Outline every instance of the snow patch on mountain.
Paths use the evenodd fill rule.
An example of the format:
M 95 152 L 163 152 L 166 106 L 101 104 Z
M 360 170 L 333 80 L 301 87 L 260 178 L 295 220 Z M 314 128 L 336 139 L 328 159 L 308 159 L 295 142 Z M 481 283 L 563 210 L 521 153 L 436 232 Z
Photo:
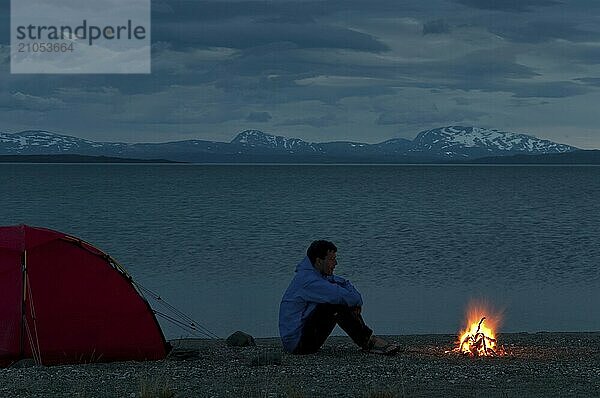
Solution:
M 75 137 L 57 134 L 41 130 L 29 130 L 16 133 L 0 133 L 0 148 L 4 152 L 9 151 L 16 154 L 40 152 L 41 153 L 78 153 L 83 154 L 101 148 L 110 148 L 114 150 L 118 148 L 127 146 L 129 144 L 117 143 L 101 143 Z
M 501 154 L 530 153 L 528 154 L 560 153 L 572 151 L 578 148 L 545 140 L 529 135 L 475 127 L 450 126 L 424 131 L 418 134 L 414 141 L 413 151 L 432 151 L 442 153 L 449 157 L 458 156 L 469 156 L 473 155 L 484 156 L 488 153 Z
M 268 149 L 291 152 L 295 152 L 299 150 L 306 151 L 306 150 L 315 151 L 317 150 L 311 144 L 298 138 L 289 138 L 282 136 L 277 136 L 257 130 L 246 130 L 239 133 L 231 142 L 231 144 L 247 147 Z

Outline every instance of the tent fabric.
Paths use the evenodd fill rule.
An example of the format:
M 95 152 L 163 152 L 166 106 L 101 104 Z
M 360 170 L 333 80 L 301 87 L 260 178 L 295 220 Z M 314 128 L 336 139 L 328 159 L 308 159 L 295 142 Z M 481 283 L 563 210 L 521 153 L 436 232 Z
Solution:
M 67 235 L 48 229 L 35 227 L 31 227 L 24 225 L 17 225 L 19 226 L 0 227 L 0 248 L 19 251 L 29 250 L 50 241 L 58 239 Z
M 0 366 L 7 366 L 22 358 L 37 358 L 43 365 L 90 362 L 104 362 L 122 360 L 155 360 L 165 358 L 167 351 L 167 344 L 159 325 L 147 301 L 138 293 L 129 276 L 107 255 L 98 249 L 76 238 L 51 230 L 20 225 L 12 227 L 0 227 Z

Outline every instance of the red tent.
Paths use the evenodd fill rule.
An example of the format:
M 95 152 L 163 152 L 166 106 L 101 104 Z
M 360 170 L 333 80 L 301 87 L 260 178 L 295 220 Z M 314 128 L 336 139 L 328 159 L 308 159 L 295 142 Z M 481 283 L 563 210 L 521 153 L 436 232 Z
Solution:
M 98 249 L 79 239 L 53 230 L 20 225 L 0 228 L 0 367 L 5 367 L 22 358 L 33 358 L 43 365 L 88 362 L 104 362 L 122 360 L 154 360 L 164 358 L 167 351 L 167 345 L 159 325 L 147 301 L 139 294 L 127 272 L 113 259 Z

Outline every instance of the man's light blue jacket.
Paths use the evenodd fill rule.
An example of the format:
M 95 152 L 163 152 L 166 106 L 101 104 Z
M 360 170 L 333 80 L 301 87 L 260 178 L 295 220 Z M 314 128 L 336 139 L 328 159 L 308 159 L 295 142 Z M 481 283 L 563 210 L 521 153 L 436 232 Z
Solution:
M 324 276 L 313 266 L 309 258 L 305 257 L 297 266 L 295 276 L 284 294 L 280 305 L 279 318 L 279 329 L 283 345 L 286 351 L 291 352 L 295 349 L 299 342 L 303 325 L 308 317 L 319 303 L 341 304 L 351 307 L 362 306 L 363 302 L 360 294 L 349 281 L 337 276 Z

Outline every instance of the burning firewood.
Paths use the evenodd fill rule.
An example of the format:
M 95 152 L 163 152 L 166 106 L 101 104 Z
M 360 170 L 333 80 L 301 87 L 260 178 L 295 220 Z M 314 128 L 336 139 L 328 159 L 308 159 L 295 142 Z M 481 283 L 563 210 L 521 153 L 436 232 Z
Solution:
M 480 332 L 481 325 L 485 319 L 483 316 L 479 322 L 476 331 L 474 335 L 467 335 L 457 350 L 459 352 L 463 352 L 468 351 L 471 355 L 476 357 L 480 355 L 481 352 L 484 355 L 496 355 L 495 350 L 491 347 L 496 344 L 496 340 L 485 335 L 484 333 Z
M 459 345 L 450 352 L 458 353 L 472 357 L 489 356 L 503 356 L 505 353 L 503 345 L 498 347 L 494 331 L 483 324 L 486 319 L 485 316 L 480 319 L 478 323 L 474 322 L 470 322 L 470 326 L 461 335 L 459 341 Z

